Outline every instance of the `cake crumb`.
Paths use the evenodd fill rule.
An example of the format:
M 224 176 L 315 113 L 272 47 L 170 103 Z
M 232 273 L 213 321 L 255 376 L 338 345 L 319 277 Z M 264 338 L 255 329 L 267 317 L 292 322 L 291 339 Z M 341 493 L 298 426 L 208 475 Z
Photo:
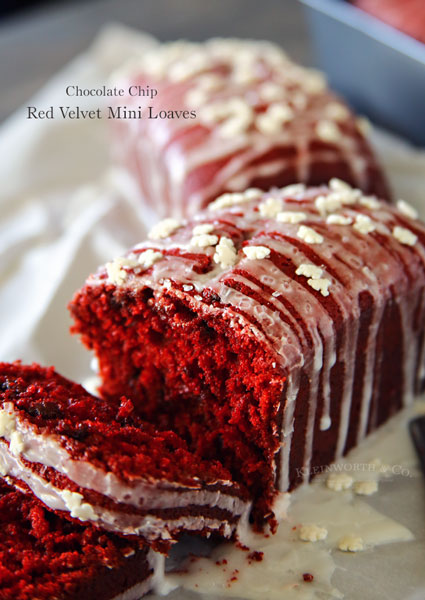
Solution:
M 356 552 L 364 550 L 364 542 L 362 538 L 358 536 L 351 535 L 347 535 L 340 539 L 338 546 L 339 550 L 346 552 Z
M 361 495 L 372 495 L 378 491 L 378 481 L 368 480 L 370 481 L 361 481 L 355 482 L 353 487 L 356 494 Z
M 327 487 L 332 490 L 337 491 L 341 491 L 346 490 L 352 487 L 353 483 L 353 478 L 346 473 L 331 473 L 328 477 L 326 483 Z
M 302 525 L 299 531 L 299 537 L 302 541 L 306 541 L 313 542 L 320 541 L 326 539 L 328 532 L 326 528 L 321 527 L 313 524 Z
M 260 562 L 262 561 L 264 556 L 264 552 L 260 551 L 252 551 L 247 557 L 247 559 L 251 562 L 253 561 Z

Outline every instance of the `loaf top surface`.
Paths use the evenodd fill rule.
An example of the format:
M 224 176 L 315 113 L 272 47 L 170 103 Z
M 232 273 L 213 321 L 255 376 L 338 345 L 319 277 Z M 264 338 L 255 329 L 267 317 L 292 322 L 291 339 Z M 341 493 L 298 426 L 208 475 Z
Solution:
M 383 305 L 391 295 L 402 305 L 412 289 L 423 287 L 425 279 L 425 227 L 418 221 L 415 209 L 402 200 L 392 206 L 334 179 L 326 186 L 311 189 L 299 184 L 265 193 L 252 188 L 243 193 L 224 194 L 189 221 L 167 219 L 157 224 L 149 234 L 150 240 L 137 245 L 127 255 L 116 258 L 88 279 L 87 286 L 104 286 L 114 294 L 151 288 L 157 300 L 163 294 L 177 295 L 200 314 L 220 314 L 233 327 L 240 327 L 271 345 L 283 365 L 298 364 L 319 329 L 324 338 L 332 336 L 338 323 L 359 319 L 361 310 L 360 299 L 363 292 L 371 296 L 375 307 Z
M 170 183 L 169 197 L 200 206 L 222 191 L 240 191 L 253 183 L 265 189 L 271 186 L 254 183 L 271 181 L 283 172 L 293 173 L 292 180 L 285 179 L 286 184 L 296 181 L 322 183 L 333 175 L 349 177 L 359 188 L 383 195 L 387 193 L 386 185 L 364 135 L 363 120 L 358 120 L 342 99 L 329 90 L 324 75 L 319 71 L 302 67 L 291 61 L 279 46 L 263 41 L 228 39 L 213 39 L 203 43 L 177 42 L 159 45 L 117 72 L 114 79 L 130 92 L 124 99 L 127 109 L 142 108 L 144 117 L 130 123 L 131 132 L 142 145 L 148 139 L 150 152 L 166 166 Z M 147 92 L 154 88 L 157 95 L 153 97 Z M 139 87 L 146 91 L 144 97 L 138 92 Z M 183 197 L 178 191 L 183 186 Z

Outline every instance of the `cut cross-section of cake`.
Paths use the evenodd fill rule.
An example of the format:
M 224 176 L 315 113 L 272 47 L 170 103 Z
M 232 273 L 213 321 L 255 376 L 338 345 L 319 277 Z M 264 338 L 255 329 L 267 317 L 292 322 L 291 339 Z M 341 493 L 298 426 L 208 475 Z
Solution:
M 5 600 L 100 600 L 138 600 L 152 588 L 156 563 L 161 562 L 153 552 L 137 538 L 122 538 L 110 533 L 92 527 L 74 523 L 46 510 L 30 491 L 23 493 L 0 479 L 0 599 Z
M 157 430 L 154 426 L 142 422 L 135 413 L 131 401 L 123 399 L 105 401 L 88 394 L 82 387 L 67 380 L 50 368 L 46 369 L 36 365 L 24 366 L 19 363 L 0 363 L 0 473 L 18 486 L 28 486 L 49 509 L 65 512 L 66 516 L 126 535 L 138 535 L 160 551 L 166 551 L 182 532 L 231 536 L 243 511 L 250 510 L 246 491 L 232 481 L 230 473 L 217 461 L 203 461 L 189 452 L 186 443 L 173 432 Z
M 339 177 L 360 188 L 366 193 L 374 193 L 382 197 L 388 197 L 386 182 L 361 126 L 353 113 L 343 101 L 328 89 L 323 74 L 294 64 L 279 47 L 269 42 L 246 40 L 213 39 L 203 43 L 178 42 L 158 45 L 118 71 L 114 83 L 127 92 L 110 111 L 115 133 L 113 145 L 117 159 L 138 183 L 145 203 L 161 217 L 178 217 L 191 215 L 223 192 L 240 192 L 249 187 L 268 188 L 302 182 L 310 185 L 325 184 L 332 177 Z
M 258 521 L 270 512 L 274 491 L 291 489 L 346 452 L 411 399 L 424 380 L 425 256 L 425 227 L 415 219 L 415 210 L 403 201 L 394 207 L 335 179 L 328 186 L 306 189 L 301 185 L 264 192 L 254 189 L 219 197 L 191 221 L 178 222 L 159 239 L 140 244 L 91 276 L 69 305 L 75 321 L 74 329 L 99 358 L 102 395 L 111 400 L 123 394 L 132 399 L 136 413 L 164 428 L 173 428 L 201 458 L 219 458 L 237 480 L 247 486 L 254 500 L 254 515 Z

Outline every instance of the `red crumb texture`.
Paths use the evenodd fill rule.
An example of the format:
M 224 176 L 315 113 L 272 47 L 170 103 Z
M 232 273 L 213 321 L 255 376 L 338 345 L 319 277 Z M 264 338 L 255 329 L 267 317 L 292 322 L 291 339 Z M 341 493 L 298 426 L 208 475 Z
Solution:
M 204 460 L 220 459 L 236 481 L 247 487 L 256 501 L 254 511 L 260 522 L 270 511 L 269 507 L 275 494 L 275 473 L 266 464 L 271 465 L 279 448 L 279 431 L 276 425 L 276 416 L 280 406 L 285 378 L 276 378 L 276 370 L 272 364 L 274 359 L 255 338 L 241 337 L 238 327 L 230 328 L 226 322 L 212 317 L 201 317 L 176 298 L 164 296 L 160 303 L 153 303 L 151 291 L 147 289 L 137 295 L 124 291 L 116 296 L 114 286 L 86 286 L 70 306 L 77 323 L 73 330 L 82 332 L 84 342 L 99 354 L 102 381 L 102 394 L 113 402 L 115 397 L 123 395 L 131 398 L 138 414 L 147 421 L 154 421 L 160 428 L 171 429 L 187 441 L 189 449 Z M 218 305 L 217 300 L 212 297 L 209 303 Z
M 0 600 L 83 600 L 108 600 L 146 579 L 151 573 L 147 558 L 147 547 L 136 539 L 123 539 L 88 526 L 77 525 L 45 510 L 41 504 L 31 493 L 23 494 L 0 480 Z
M 304 581 L 309 583 L 313 582 L 314 578 L 314 576 L 312 574 L 308 573 L 304 573 L 303 575 L 303 579 Z
M 83 387 L 68 380 L 55 372 L 53 368 L 43 368 L 36 364 L 28 366 L 16 363 L 0 363 L 0 406 L 11 402 L 21 417 L 32 425 L 39 434 L 57 434 L 69 453 L 77 459 L 82 459 L 117 475 L 121 479 L 129 483 L 138 475 L 187 484 L 199 483 L 198 478 L 205 482 L 230 479 L 230 473 L 217 461 L 201 461 L 188 451 L 187 443 L 171 431 L 159 431 L 151 424 L 142 422 L 136 413 L 131 401 L 123 397 L 105 400 L 92 396 Z

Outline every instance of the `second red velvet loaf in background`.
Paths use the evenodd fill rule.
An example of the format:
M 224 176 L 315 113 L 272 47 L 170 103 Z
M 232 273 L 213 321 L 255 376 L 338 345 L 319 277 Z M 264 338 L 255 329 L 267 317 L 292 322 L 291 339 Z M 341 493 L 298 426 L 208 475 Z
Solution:
M 115 399 L 123 394 L 132 399 L 137 414 L 161 427 L 175 430 L 200 457 L 218 459 L 231 471 L 233 478 L 247 486 L 254 500 L 254 514 L 259 521 L 270 512 L 275 491 L 291 489 L 309 478 L 312 472 L 344 454 L 411 399 L 415 391 L 421 388 L 424 376 L 425 264 L 425 227 L 417 221 L 414 209 L 402 201 L 395 208 L 334 178 L 328 186 L 306 189 L 302 184 L 264 193 L 256 189 L 221 196 L 189 221 L 163 220 L 150 233 L 151 241 L 137 246 L 91 276 L 70 304 L 76 331 L 99 358 L 103 396 Z
M 178 42 L 158 45 L 117 73 L 115 83 L 128 92 L 115 107 L 115 154 L 120 163 L 135 176 L 144 202 L 160 216 L 190 216 L 225 191 L 241 191 L 251 186 L 267 189 L 299 182 L 314 185 L 326 183 L 332 177 L 339 177 L 368 193 L 374 193 L 381 197 L 388 197 L 385 180 L 371 149 L 354 115 L 344 102 L 327 88 L 324 76 L 319 72 L 294 64 L 279 47 L 271 43 L 250 40 L 214 39 L 203 43 Z

